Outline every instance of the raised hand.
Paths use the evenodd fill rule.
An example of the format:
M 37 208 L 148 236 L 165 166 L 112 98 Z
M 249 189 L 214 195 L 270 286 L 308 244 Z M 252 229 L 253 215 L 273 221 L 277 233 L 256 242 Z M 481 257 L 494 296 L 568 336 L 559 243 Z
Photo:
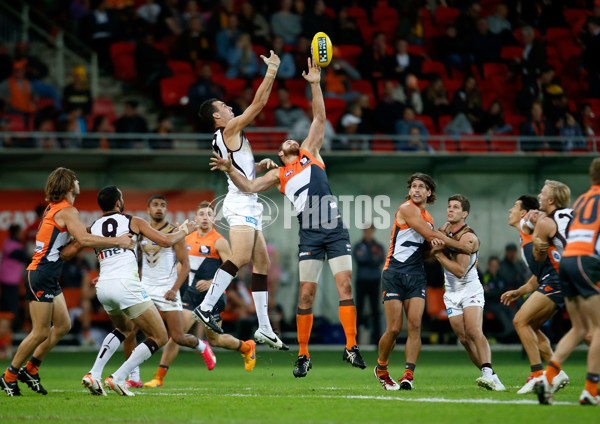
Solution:
M 233 169 L 231 156 L 230 152 L 227 159 L 221 158 L 216 152 L 212 152 L 214 157 L 210 159 L 209 166 L 211 171 L 218 170 L 226 172 L 231 172 Z
M 273 50 L 270 50 L 270 55 L 268 58 L 263 55 L 260 55 L 260 57 L 264 62 L 267 66 L 272 66 L 276 69 L 279 67 L 280 63 L 280 58 L 275 54 Z
M 308 74 L 304 70 L 302 73 L 303 78 L 310 83 L 319 83 L 321 78 L 321 69 L 316 63 L 312 57 L 307 58 L 308 66 Z

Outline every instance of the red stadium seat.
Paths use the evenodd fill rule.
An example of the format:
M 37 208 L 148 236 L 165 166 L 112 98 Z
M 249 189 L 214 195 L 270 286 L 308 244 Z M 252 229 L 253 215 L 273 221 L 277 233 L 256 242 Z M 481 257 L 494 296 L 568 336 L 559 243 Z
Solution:
M 432 318 L 438 320 L 448 320 L 448 315 L 446 307 L 443 298 L 445 289 L 442 287 L 432 287 L 428 286 L 426 289 L 426 300 L 427 314 Z
M 357 60 L 362 51 L 362 47 L 353 45 L 340 45 L 336 46 L 337 54 L 343 59 L 350 63 L 353 67 L 357 67 Z
M 494 76 L 501 76 L 504 80 L 508 74 L 509 70 L 507 65 L 503 63 L 483 63 L 483 75 L 484 79 L 489 79 Z
M 456 8 L 446 7 L 440 7 L 435 8 L 435 20 L 438 26 L 445 28 L 447 24 L 454 23 L 456 18 L 460 15 L 460 10 Z
M 223 85 L 226 91 L 226 96 L 230 99 L 237 96 L 241 95 L 245 86 L 249 83 L 247 80 L 239 78 L 229 78 L 225 79 Z
M 585 21 L 590 12 L 584 9 L 576 9 L 572 8 L 570 9 L 564 9 L 563 14 L 568 24 L 572 26 L 577 22 L 582 20 Z
M 291 95 L 305 97 L 307 85 L 307 81 L 302 78 L 296 78 L 294 79 L 290 79 L 285 81 L 285 86 Z
M 350 81 L 350 85 L 353 90 L 359 92 L 359 93 L 368 95 L 369 99 L 369 104 L 371 108 L 375 108 L 376 102 L 375 93 L 374 95 L 373 87 L 370 81 L 366 80 L 354 80 Z
M 448 77 L 445 65 L 441 62 L 427 59 L 422 62 L 422 74 L 438 74 L 442 76 L 442 78 L 446 79 Z
M 423 46 L 419 45 L 410 44 L 407 48 L 407 52 L 410 54 L 421 56 L 427 56 L 427 51 Z
M 153 47 L 161 51 L 168 57 L 170 56 L 169 46 L 167 43 L 163 42 L 155 42 L 154 44 L 153 42 Z
M 427 129 L 429 133 L 434 133 L 436 132 L 436 128 L 432 118 L 426 115 L 415 115 L 415 120 L 421 121 L 425 126 Z
M 377 80 L 377 92 L 378 98 L 382 98 L 384 94 L 383 89 L 385 83 L 389 81 L 391 81 L 393 84 L 395 88 L 399 83 L 397 80 L 385 80 L 379 79 L 381 80 Z
M 490 150 L 493 152 L 513 152 L 517 150 L 517 141 L 514 139 L 510 139 L 506 139 L 498 140 L 490 140 Z
M 565 40 L 569 41 L 573 41 L 573 37 L 569 28 L 563 27 L 554 27 L 546 29 L 546 39 L 547 43 L 552 45 Z
M 343 99 L 335 98 L 325 98 L 324 102 L 328 119 L 335 128 L 339 120 L 344 113 L 346 108 L 346 103 Z
M 600 99 L 592 98 L 585 98 L 587 99 L 583 99 L 582 103 L 590 103 L 592 110 L 596 116 L 600 116 Z
M 165 78 L 160 81 L 161 99 L 164 106 L 179 106 L 181 105 L 180 101 L 182 97 L 187 96 L 189 86 L 195 82 L 195 78 L 191 76 L 182 75 L 177 77 Z
M 523 48 L 519 46 L 504 46 L 501 50 L 501 58 L 507 60 L 511 60 L 515 58 L 521 58 L 523 54 Z
M 95 98 L 93 101 L 92 114 L 94 117 L 100 115 L 105 115 L 108 119 L 110 123 L 114 122 L 117 118 L 112 100 L 109 98 Z
M 393 140 L 387 139 L 373 139 L 371 142 L 371 151 L 395 151 L 395 146 Z
M 272 95 L 268 97 L 270 98 L 268 99 L 277 99 L 277 97 L 275 94 L 279 86 L 279 81 L 275 80 L 271 91 Z M 256 78 L 252 81 L 252 85 L 255 93 L 263 80 L 263 78 Z M 231 79 L 226 79 L 227 82 L 231 81 Z M 242 84 L 237 82 L 236 82 L 236 84 Z M 248 83 L 246 82 L 247 83 L 243 85 L 245 86 Z M 287 80 L 286 83 L 287 85 Z
M 378 30 L 382 31 L 386 34 L 387 40 L 393 40 L 395 37 L 398 28 L 399 22 L 398 14 L 396 10 L 386 5 L 384 6 L 380 4 L 372 10 L 372 20 L 376 25 Z
M 168 65 L 171 70 L 175 76 L 184 75 L 194 75 L 194 71 L 190 63 L 185 61 L 168 61 Z
M 6 114 L 2 117 L 9 121 L 9 131 L 16 132 L 22 132 L 26 131 L 25 119 L 22 115 L 14 114 Z
M 264 46 L 258 45 L 252 45 L 252 49 L 258 58 L 260 58 L 260 55 L 265 55 L 267 54 L 267 50 Z
M 487 141 L 484 139 L 459 139 L 459 147 L 461 152 L 481 153 L 489 151 L 489 147 Z
M 110 53 L 114 71 L 113 74 L 115 78 L 124 81 L 133 81 L 137 76 L 137 71 L 135 67 L 134 57 L 133 55 L 136 46 L 135 43 L 123 42 L 112 43 L 110 47 Z
M 438 121 L 439 133 L 443 133 L 444 129 L 452 119 L 452 115 L 441 115 L 440 117 L 439 115 Z

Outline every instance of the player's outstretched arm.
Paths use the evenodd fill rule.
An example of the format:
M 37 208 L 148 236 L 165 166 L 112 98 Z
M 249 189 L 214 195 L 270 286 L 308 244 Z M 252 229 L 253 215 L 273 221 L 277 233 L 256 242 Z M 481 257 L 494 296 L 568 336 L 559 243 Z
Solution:
M 308 74 L 304 70 L 302 75 L 310 84 L 313 101 L 312 99 L 313 120 L 310 127 L 309 134 L 300 147 L 308 151 L 315 156 L 318 155 L 323 143 L 326 118 L 326 112 L 324 104 L 323 94 L 320 85 L 321 73 L 321 69 L 310 56 L 308 59 Z
M 262 174 L 262 173 L 267 171 L 270 169 L 278 168 L 279 167 L 273 160 L 269 158 L 266 158 L 255 164 L 255 170 L 256 174 Z
M 510 290 L 502 294 L 500 300 L 504 305 L 509 306 L 513 302 L 517 300 L 523 296 L 527 295 L 535 291 L 539 286 L 539 284 L 536 276 L 534 275 L 522 286 L 515 290 Z
M 68 231 L 77 241 L 82 247 L 94 247 L 99 248 L 120 247 L 126 249 L 132 249 L 136 246 L 130 233 L 119 237 L 106 237 L 96 236 L 89 233 L 81 221 L 77 209 L 73 207 L 69 207 L 58 212 L 57 215 L 60 215 L 60 220 L 63 221 Z
M 163 247 L 170 247 L 174 245 L 185 238 L 188 234 L 196 229 L 198 225 L 194 220 L 190 221 L 186 220 L 179 228 L 176 232 L 169 234 L 164 234 L 152 228 L 148 222 L 138 217 L 132 217 L 131 222 L 131 230 L 136 233 L 140 233 L 152 241 Z
M 258 116 L 266 104 L 270 95 L 280 62 L 280 58 L 271 49 L 269 58 L 262 55 L 260 56 L 267 65 L 267 72 L 262 82 L 256 92 L 252 102 L 242 114 L 232 119 L 227 125 L 224 130 L 224 137 L 227 138 L 232 135 L 239 133 L 246 127 L 251 124 L 254 119 Z
M 429 225 L 421 216 L 419 209 L 411 204 L 407 203 L 402 205 L 396 215 L 396 220 L 399 225 L 401 225 L 405 222 L 407 224 L 425 238 L 429 242 L 436 238 L 439 238 L 440 233 L 431 229 Z
M 239 172 L 236 171 L 232 164 L 231 158 L 231 154 L 229 154 L 227 159 L 223 159 L 214 152 L 210 162 L 211 170 L 220 170 L 228 173 L 229 176 L 238 189 L 245 193 L 258 193 L 272 188 L 278 186 L 279 182 L 279 169 L 273 169 L 264 175 L 253 180 L 249 180 Z
M 556 224 L 550 217 L 545 217 L 537 222 L 532 236 L 533 246 L 533 254 L 536 261 L 542 262 L 546 259 L 550 241 L 550 236 L 556 229 Z

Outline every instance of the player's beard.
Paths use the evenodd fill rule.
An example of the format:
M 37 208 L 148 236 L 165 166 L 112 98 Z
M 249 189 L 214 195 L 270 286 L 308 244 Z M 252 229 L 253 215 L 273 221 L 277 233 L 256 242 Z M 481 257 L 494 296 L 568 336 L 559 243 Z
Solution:
M 299 155 L 299 146 L 295 145 L 293 145 L 287 149 L 287 152 L 283 152 L 287 155 Z

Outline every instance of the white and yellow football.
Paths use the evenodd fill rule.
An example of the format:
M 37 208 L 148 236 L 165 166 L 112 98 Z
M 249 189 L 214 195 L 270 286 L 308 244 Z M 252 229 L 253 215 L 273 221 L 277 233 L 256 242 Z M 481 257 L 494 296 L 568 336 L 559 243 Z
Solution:
M 330 39 L 327 34 L 323 32 L 319 32 L 315 34 L 311 43 L 311 51 L 313 58 L 318 66 L 322 67 L 326 67 L 330 64 L 333 54 L 332 44 Z

